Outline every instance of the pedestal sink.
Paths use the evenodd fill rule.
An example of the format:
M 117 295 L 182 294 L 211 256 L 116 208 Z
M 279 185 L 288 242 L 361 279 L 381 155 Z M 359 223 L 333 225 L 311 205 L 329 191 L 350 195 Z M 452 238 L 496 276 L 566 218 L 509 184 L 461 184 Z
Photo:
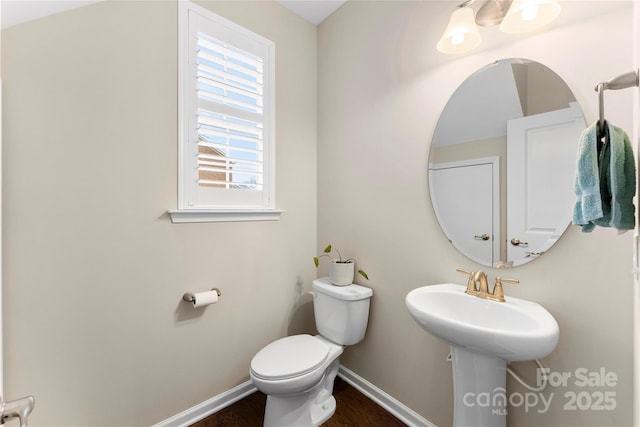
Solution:
M 559 327 L 552 315 L 539 304 L 521 299 L 507 297 L 505 302 L 497 302 L 466 294 L 466 287 L 458 284 L 437 284 L 418 288 L 409 292 L 406 298 L 406 305 L 411 315 L 422 328 L 450 344 L 453 364 L 454 399 L 454 427 L 497 427 L 506 426 L 506 366 L 509 362 L 539 359 L 545 357 L 555 349 L 559 336 Z

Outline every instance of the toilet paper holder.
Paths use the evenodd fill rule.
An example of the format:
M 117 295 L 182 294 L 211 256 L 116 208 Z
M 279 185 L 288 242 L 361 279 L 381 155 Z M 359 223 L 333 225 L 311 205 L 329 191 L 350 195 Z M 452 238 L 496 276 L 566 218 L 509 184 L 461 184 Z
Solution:
M 194 294 L 195 293 L 190 292 L 188 292 L 184 294 L 182 299 L 187 302 L 193 303 L 195 299 Z M 221 296 L 221 291 L 217 288 L 212 288 L 211 290 L 216 292 L 218 296 Z

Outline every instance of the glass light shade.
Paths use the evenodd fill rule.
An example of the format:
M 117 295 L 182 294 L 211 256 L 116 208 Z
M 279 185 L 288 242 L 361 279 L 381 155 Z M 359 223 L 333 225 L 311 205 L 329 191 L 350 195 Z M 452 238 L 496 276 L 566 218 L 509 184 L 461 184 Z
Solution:
M 452 14 L 446 30 L 436 46 L 439 51 L 446 54 L 457 54 L 467 52 L 475 48 L 480 44 L 482 39 L 475 21 L 473 9 L 469 7 L 462 7 L 455 10 Z
M 500 30 L 505 33 L 512 34 L 531 32 L 539 29 L 550 23 L 557 18 L 560 13 L 561 8 L 556 0 L 514 0 L 500 26 Z

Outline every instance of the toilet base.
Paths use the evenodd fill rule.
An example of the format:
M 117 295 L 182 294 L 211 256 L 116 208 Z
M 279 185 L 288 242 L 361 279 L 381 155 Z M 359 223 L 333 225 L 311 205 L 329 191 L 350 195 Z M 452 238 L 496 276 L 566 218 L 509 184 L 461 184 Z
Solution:
M 339 360 L 337 359 L 327 368 L 324 379 L 309 390 L 301 393 L 281 396 L 268 394 L 263 427 L 317 427 L 332 416 L 336 409 L 336 400 L 332 395 L 334 382 L 339 366 Z

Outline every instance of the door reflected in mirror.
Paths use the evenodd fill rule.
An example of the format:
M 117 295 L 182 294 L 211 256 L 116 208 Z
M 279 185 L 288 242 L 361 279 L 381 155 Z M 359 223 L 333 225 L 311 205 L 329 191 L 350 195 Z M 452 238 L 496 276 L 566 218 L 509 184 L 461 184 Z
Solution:
M 525 264 L 544 254 L 562 235 L 570 223 L 574 201 L 574 178 L 576 154 L 580 135 L 585 127 L 585 119 L 570 88 L 557 74 L 542 64 L 524 59 L 505 59 L 493 63 L 481 69 L 465 80 L 448 101 L 437 124 L 430 149 L 428 175 L 432 204 L 441 227 L 446 236 L 461 253 L 479 264 L 490 267 L 510 267 Z

